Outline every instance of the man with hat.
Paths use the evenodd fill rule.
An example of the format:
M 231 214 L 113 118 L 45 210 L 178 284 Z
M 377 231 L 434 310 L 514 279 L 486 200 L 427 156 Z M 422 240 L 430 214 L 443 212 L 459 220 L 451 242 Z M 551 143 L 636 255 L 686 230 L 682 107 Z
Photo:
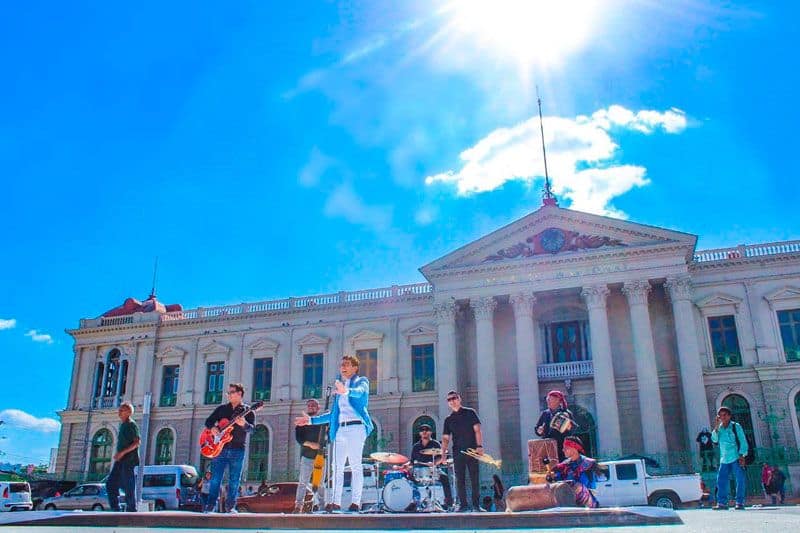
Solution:
M 535 430 L 537 435 L 544 439 L 552 439 L 556 440 L 559 461 L 563 461 L 565 457 L 563 449 L 565 438 L 572 433 L 572 430 L 575 426 L 573 414 L 568 408 L 566 398 L 562 392 L 557 390 L 551 390 L 546 397 L 547 408 L 541 414 L 535 426 Z M 551 427 L 551 421 L 557 416 L 563 419 L 569 419 L 568 423 L 562 425 L 567 427 L 563 432 L 558 428 Z
M 420 439 L 413 445 L 411 456 L 412 465 L 422 465 L 429 466 L 436 461 L 439 457 L 423 454 L 421 450 L 432 449 L 441 449 L 441 444 L 436 440 L 432 438 L 432 429 L 430 425 L 423 423 L 418 428 Z M 442 486 L 445 498 L 444 507 L 449 509 L 453 503 L 451 485 L 446 471 L 440 471 L 439 480 Z

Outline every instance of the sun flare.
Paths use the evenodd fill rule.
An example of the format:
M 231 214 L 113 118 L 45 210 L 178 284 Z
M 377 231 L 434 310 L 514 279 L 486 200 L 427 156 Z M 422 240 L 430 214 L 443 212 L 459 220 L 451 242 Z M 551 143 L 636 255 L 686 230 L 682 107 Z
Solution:
M 492 52 L 526 65 L 537 65 L 546 66 L 561 62 L 565 57 L 586 45 L 601 17 L 601 0 L 457 0 L 447 5 L 446 12 L 450 20 L 450 29 L 462 37 L 472 40 L 485 51 Z

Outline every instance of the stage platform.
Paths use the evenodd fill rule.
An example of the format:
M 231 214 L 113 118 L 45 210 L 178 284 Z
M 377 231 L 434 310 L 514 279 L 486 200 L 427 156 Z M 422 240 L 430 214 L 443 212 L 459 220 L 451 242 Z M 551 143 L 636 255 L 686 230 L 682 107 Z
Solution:
M 0 517 L 0 526 L 13 526 L 20 529 L 30 526 L 48 529 L 65 528 L 74 532 L 101 527 L 122 531 L 127 529 L 164 528 L 208 530 L 245 530 L 362 531 L 421 531 L 428 530 L 451 531 L 529 530 L 548 528 L 601 527 L 683 524 L 675 511 L 651 507 L 593 509 L 559 508 L 540 511 L 509 513 L 445 513 L 321 514 L 299 515 L 244 513 L 235 515 L 166 511 L 142 513 L 43 511 L 4 513 Z

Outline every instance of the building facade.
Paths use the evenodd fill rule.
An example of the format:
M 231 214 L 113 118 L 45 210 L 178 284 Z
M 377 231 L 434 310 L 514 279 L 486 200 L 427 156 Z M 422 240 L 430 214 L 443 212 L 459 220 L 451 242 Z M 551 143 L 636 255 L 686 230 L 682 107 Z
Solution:
M 506 468 L 524 470 L 526 447 L 548 389 L 566 391 L 583 437 L 594 455 L 608 457 L 635 452 L 698 468 L 696 434 L 712 423 L 715 410 L 723 403 L 732 407 L 758 448 L 778 454 L 798 487 L 800 427 L 800 241 L 696 252 L 696 236 L 545 205 L 531 214 L 421 268 L 428 283 L 190 310 L 160 304 L 153 296 L 142 303 L 132 300 L 68 332 L 75 338 L 74 361 L 67 408 L 59 413 L 63 422 L 56 471 L 66 476 L 99 477 L 109 468 L 117 424 L 115 406 L 128 399 L 140 410 L 147 392 L 153 397 L 148 440 L 143 448 L 146 463 L 202 463 L 197 443 L 205 418 L 223 399 L 228 382 L 244 382 L 247 401 L 266 400 L 248 447 L 247 480 L 276 479 L 294 471 L 299 457 L 292 424 L 308 397 L 324 398 L 343 354 L 357 355 L 374 391 L 369 405 L 377 426 L 368 446 L 408 454 L 420 423 L 431 423 L 438 433 L 447 414 L 446 391 L 456 388 L 481 415 L 486 452 L 504 459 Z

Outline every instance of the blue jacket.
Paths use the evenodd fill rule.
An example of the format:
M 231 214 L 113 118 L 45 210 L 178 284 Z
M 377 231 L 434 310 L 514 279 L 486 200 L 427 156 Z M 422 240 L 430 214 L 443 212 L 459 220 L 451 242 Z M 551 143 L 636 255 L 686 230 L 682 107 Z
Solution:
M 365 428 L 367 437 L 372 433 L 374 426 L 367 409 L 369 394 L 369 379 L 363 376 L 355 375 L 345 385 L 347 388 L 347 397 L 352 407 L 361 420 Z M 311 424 L 329 424 L 329 438 L 332 443 L 335 439 L 339 427 L 339 419 L 340 413 L 338 403 L 338 398 L 334 395 L 332 409 L 327 413 L 315 417 L 311 417 Z

